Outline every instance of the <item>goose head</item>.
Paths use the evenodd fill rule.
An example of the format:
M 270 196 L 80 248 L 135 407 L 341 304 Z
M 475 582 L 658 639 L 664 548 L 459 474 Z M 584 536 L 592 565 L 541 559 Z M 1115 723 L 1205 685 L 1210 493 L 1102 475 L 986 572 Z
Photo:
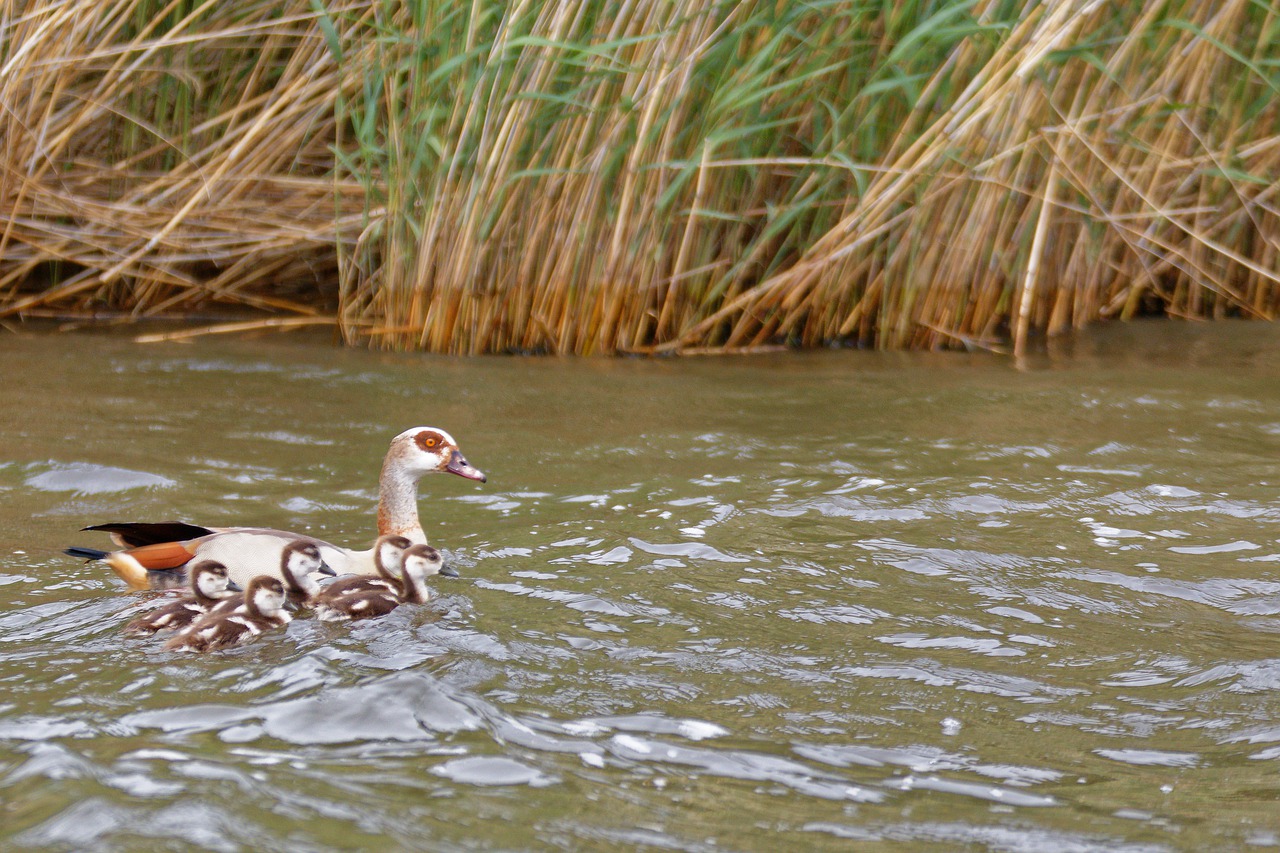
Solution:
M 431 427 L 414 427 L 393 438 L 386 460 L 386 465 L 395 467 L 416 479 L 426 474 L 442 472 L 455 474 L 471 480 L 486 482 L 487 478 L 482 472 L 469 464 L 461 452 L 455 440 L 446 431 Z
M 212 560 L 206 560 L 198 563 L 190 569 L 191 585 L 193 591 L 197 597 L 211 600 L 226 598 L 241 589 L 229 579 L 225 564 Z
M 331 576 L 336 573 L 323 561 L 319 548 L 316 543 L 304 540 L 296 540 L 283 547 L 281 555 L 281 574 L 288 588 L 310 596 L 319 590 L 319 584 L 310 576 L 317 572 Z
M 250 583 L 245 594 L 245 605 L 250 614 L 267 618 L 274 618 L 280 616 L 286 601 L 284 584 L 277 578 L 264 575 L 255 577 Z
M 395 534 L 389 534 L 378 537 L 374 547 L 374 563 L 379 575 L 391 580 L 398 580 L 402 568 L 404 553 L 413 544 L 407 537 Z

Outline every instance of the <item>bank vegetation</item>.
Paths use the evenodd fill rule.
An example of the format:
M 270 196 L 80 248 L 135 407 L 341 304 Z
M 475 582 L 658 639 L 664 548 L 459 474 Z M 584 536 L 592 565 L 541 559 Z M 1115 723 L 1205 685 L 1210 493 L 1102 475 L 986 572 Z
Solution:
M 0 0 L 0 323 L 25 317 L 270 319 L 275 324 L 332 323 L 349 343 L 453 353 L 510 352 L 594 353 L 732 350 L 765 346 L 1012 347 L 1104 318 L 1140 316 L 1273 318 L 1280 306 L 1277 182 L 1280 164 L 1280 8 L 1267 0 L 1137 2 L 1005 0 L 744 0 L 740 2 L 417 0 Z

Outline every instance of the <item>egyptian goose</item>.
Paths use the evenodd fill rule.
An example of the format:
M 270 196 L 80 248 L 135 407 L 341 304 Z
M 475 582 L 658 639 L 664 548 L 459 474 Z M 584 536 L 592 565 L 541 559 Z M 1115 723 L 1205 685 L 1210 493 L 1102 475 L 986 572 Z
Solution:
M 362 586 L 351 583 L 344 589 L 331 594 L 332 585 L 323 589 L 313 602 L 317 618 L 327 621 L 337 621 L 370 618 L 386 615 L 403 603 L 426 603 L 430 594 L 426 586 L 426 577 L 437 574 L 457 577 L 456 571 L 443 567 L 442 558 L 437 550 L 427 545 L 417 543 L 404 551 L 401 575 L 395 589 L 390 590 L 378 579 L 365 579 Z
M 194 559 L 214 559 L 228 566 L 231 579 L 243 585 L 257 575 L 281 576 L 281 550 L 290 542 L 301 539 L 318 545 L 324 562 L 337 574 L 377 575 L 374 549 L 356 551 L 298 534 L 263 528 L 210 528 L 179 522 L 155 523 L 108 523 L 83 528 L 108 532 L 122 550 L 111 552 L 79 547 L 65 549 L 70 556 L 104 560 L 131 587 L 143 589 L 150 587 L 149 571 L 180 569 Z M 469 464 L 450 435 L 438 428 L 416 427 L 397 435 L 391 442 L 383 464 L 379 483 L 378 534 L 397 534 L 415 543 L 427 543 L 417 512 L 417 484 L 423 475 L 443 472 L 486 483 L 486 475 Z
M 165 643 L 165 648 L 171 650 L 207 651 L 239 645 L 268 630 L 288 624 L 292 619 L 284 610 L 286 599 L 285 586 L 279 578 L 264 575 L 253 578 L 244 594 L 244 606 L 231 612 L 207 614 Z
M 226 566 L 213 560 L 205 560 L 194 564 L 190 570 L 190 582 L 191 592 L 129 622 L 125 629 L 125 633 L 150 634 L 184 628 L 203 615 L 222 601 L 238 600 L 238 596 L 232 597 L 242 589 L 229 580 Z

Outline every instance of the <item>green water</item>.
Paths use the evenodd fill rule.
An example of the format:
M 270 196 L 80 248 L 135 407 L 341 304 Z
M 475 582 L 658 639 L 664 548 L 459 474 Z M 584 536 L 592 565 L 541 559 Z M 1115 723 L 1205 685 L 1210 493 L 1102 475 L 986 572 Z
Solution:
M 340 850 L 367 847 L 436 850 L 1196 850 L 1280 846 L 1280 499 L 1280 326 L 1157 324 L 1095 330 L 1021 363 L 990 355 L 833 352 L 715 360 L 444 359 L 335 349 L 324 339 L 287 337 L 141 346 L 120 335 L 0 334 L 0 847 L 62 849 Z M 489 483 L 431 476 L 420 492 L 424 528 L 463 578 L 434 580 L 434 601 L 353 627 L 302 619 L 244 649 L 204 656 L 174 654 L 119 630 L 163 594 L 128 592 L 106 569 L 60 555 L 66 545 L 108 546 L 86 523 L 166 519 L 288 527 L 363 548 L 372 538 L 378 467 L 390 437 L 416 424 L 448 429 Z

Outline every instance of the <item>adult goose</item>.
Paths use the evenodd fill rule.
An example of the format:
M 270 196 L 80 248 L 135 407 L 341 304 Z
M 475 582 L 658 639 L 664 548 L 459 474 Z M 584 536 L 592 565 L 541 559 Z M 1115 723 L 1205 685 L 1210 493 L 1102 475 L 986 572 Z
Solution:
M 104 560 L 131 587 L 145 589 L 151 585 L 149 572 L 181 569 L 194 559 L 213 559 L 228 566 L 232 580 L 243 585 L 257 575 L 281 576 L 281 555 L 287 544 L 299 540 L 315 542 L 324 561 L 337 574 L 377 575 L 373 550 L 352 550 L 300 534 L 264 528 L 211 528 L 180 522 L 153 523 L 107 523 L 83 528 L 107 532 L 122 549 L 114 552 L 78 547 L 65 549 L 70 556 Z M 417 483 L 425 474 L 449 473 L 484 483 L 487 476 L 467 462 L 454 439 L 442 429 L 417 426 L 396 436 L 391 442 L 380 473 L 377 521 L 379 535 L 398 534 L 417 544 L 426 544 L 417 509 Z

